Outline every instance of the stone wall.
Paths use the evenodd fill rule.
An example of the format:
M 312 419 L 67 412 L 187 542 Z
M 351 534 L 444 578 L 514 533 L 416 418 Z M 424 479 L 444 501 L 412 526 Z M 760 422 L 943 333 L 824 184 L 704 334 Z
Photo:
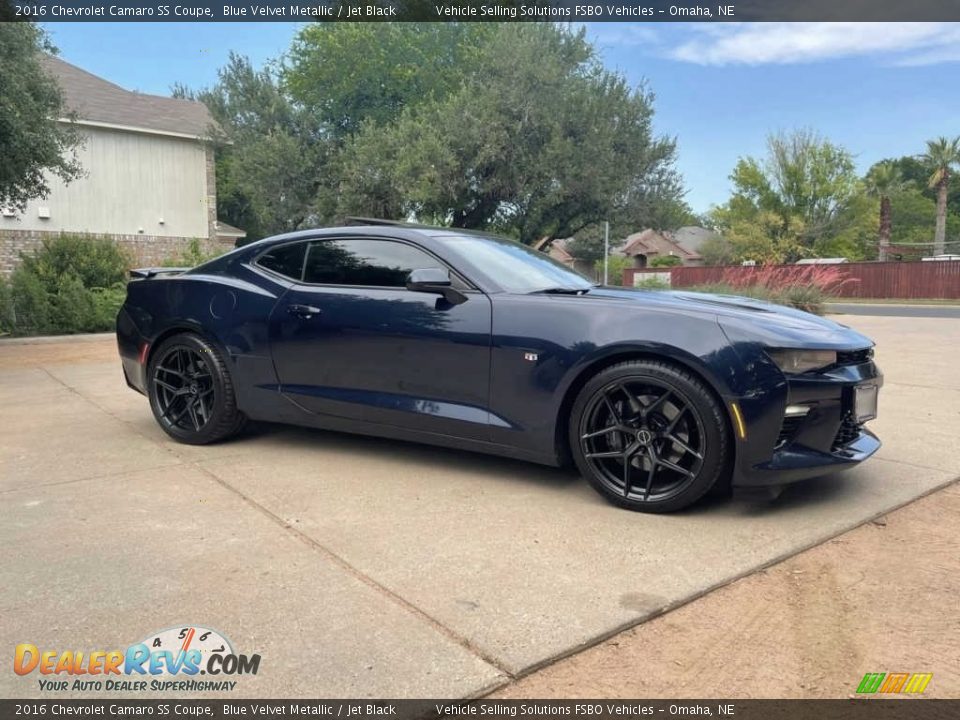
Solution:
M 146 235 L 98 235 L 113 240 L 127 252 L 132 267 L 145 267 L 159 265 L 166 259 L 179 254 L 187 249 L 191 240 L 186 238 Z M 44 237 L 57 237 L 60 233 L 36 231 L 1 229 L 0 234 L 0 277 L 8 277 L 19 263 L 21 253 L 29 253 L 40 247 Z M 205 251 L 226 252 L 234 248 L 231 242 L 218 242 L 204 238 L 200 240 Z

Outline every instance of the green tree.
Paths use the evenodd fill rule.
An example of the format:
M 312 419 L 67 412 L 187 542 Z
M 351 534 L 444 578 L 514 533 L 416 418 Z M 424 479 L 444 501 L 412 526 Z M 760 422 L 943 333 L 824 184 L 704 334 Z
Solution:
M 296 230 L 313 219 L 313 207 L 329 153 L 328 141 L 309 114 L 291 100 L 281 87 L 275 69 L 269 66 L 257 71 L 246 57 L 231 52 L 227 65 L 218 72 L 218 81 L 210 88 L 194 91 L 181 86 L 174 86 L 174 95 L 203 101 L 219 127 L 211 128 L 212 135 L 221 142 L 217 155 L 218 216 L 231 224 L 245 229 L 249 241 L 275 233 Z
M 935 202 L 938 198 L 936 189 L 928 187 L 928 183 L 931 173 L 931 168 L 922 160 L 922 155 L 916 156 L 904 156 L 897 158 L 891 158 L 880 161 L 894 164 L 900 171 L 905 181 L 915 187 L 925 196 Z M 952 183 L 948 191 L 948 198 L 947 203 L 948 213 L 960 214 L 960 183 Z
M 865 177 L 865 186 L 868 193 L 880 201 L 878 233 L 879 260 L 884 261 L 888 259 L 890 241 L 892 233 L 892 197 L 901 193 L 908 185 L 904 179 L 901 171 L 897 165 L 891 162 L 883 162 L 873 165 Z
M 746 157 L 739 160 L 731 176 L 734 191 L 728 203 L 712 212 L 710 220 L 727 238 L 735 252 L 738 260 L 779 258 L 778 262 L 791 262 L 807 256 L 843 256 L 858 259 L 870 254 L 870 239 L 863 233 L 872 207 L 856 174 L 852 154 L 809 130 L 800 130 L 789 134 L 782 133 L 768 137 L 766 156 L 761 159 Z
M 795 216 L 804 222 L 803 244 L 810 246 L 820 237 L 834 232 L 843 221 L 844 211 L 859 189 L 853 157 L 849 152 L 809 130 L 799 130 L 788 134 L 780 133 L 767 138 L 767 156 L 761 160 L 750 157 L 739 159 L 731 177 L 735 187 L 732 202 L 751 205 L 758 210 L 777 213 L 786 224 Z
M 407 107 L 431 100 L 441 100 L 458 88 L 493 26 L 476 23 L 319 23 L 308 25 L 297 34 L 280 74 L 293 100 L 309 110 L 317 123 L 339 138 L 345 138 L 357 132 L 366 121 L 378 126 L 389 124 Z
M 675 148 L 673 140 L 652 135 L 653 96 L 645 87 L 631 88 L 623 78 L 602 68 L 582 30 L 574 32 L 553 24 L 506 24 L 494 26 L 467 69 L 461 86 L 442 97 L 406 107 L 395 122 L 385 128 L 369 117 L 346 146 L 341 175 L 351 188 L 341 194 L 341 212 L 364 214 L 367 207 L 392 209 L 399 216 L 409 215 L 463 227 L 504 231 L 528 243 L 544 236 L 567 237 L 614 215 L 652 215 L 642 205 L 681 201 L 682 191 L 674 166 Z
M 891 252 L 898 259 L 916 259 L 930 254 L 932 228 L 936 213 L 936 201 L 926 194 L 925 179 L 923 185 L 910 187 L 896 196 L 892 202 L 891 215 Z M 946 232 L 948 239 L 945 252 L 960 252 L 960 214 L 948 212 L 946 220 Z
M 727 219 L 722 219 L 720 224 L 725 228 L 723 235 L 730 247 L 736 261 L 752 261 L 760 263 L 778 263 L 791 262 L 806 254 L 803 247 L 804 221 L 798 216 L 791 216 L 785 220 L 782 215 L 772 211 L 761 211 L 746 217 L 732 215 Z
M 0 147 L 3 151 L 0 166 L 0 206 L 9 206 L 22 213 L 29 199 L 46 196 L 50 193 L 49 178 L 53 176 L 68 182 L 82 175 L 82 167 L 75 152 L 81 143 L 81 136 L 73 126 L 57 121 L 68 116 L 61 92 L 54 79 L 44 71 L 41 61 L 42 54 L 55 52 L 42 29 L 31 23 L 0 23 Z
M 927 152 L 920 157 L 932 172 L 927 182 L 928 186 L 936 191 L 937 195 L 936 219 L 933 254 L 937 255 L 945 253 L 945 247 L 947 216 L 947 203 L 951 172 L 960 162 L 960 136 L 952 139 L 941 137 L 927 142 Z
M 705 265 L 711 266 L 726 265 L 734 264 L 737 260 L 735 252 L 727 239 L 719 235 L 715 235 L 705 239 L 698 249 L 698 252 L 703 259 Z

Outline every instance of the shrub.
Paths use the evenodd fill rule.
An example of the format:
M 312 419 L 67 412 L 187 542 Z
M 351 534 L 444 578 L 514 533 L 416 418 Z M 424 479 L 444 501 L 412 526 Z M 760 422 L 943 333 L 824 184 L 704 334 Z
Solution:
M 670 283 L 656 276 L 649 276 L 639 281 L 635 281 L 634 287 L 639 289 L 650 290 L 670 290 L 671 286 Z
M 612 254 L 608 256 L 608 262 L 607 266 L 608 272 L 608 282 L 614 285 L 618 285 L 622 283 L 624 270 L 632 266 L 633 262 L 632 258 L 619 254 Z M 603 273 L 603 260 L 602 258 L 594 262 L 594 268 L 598 278 L 602 279 Z
M 118 312 L 126 297 L 126 283 L 120 282 L 109 288 L 95 288 L 91 289 L 94 311 L 94 328 L 100 330 L 109 330 L 114 328 Z
M 215 258 L 220 256 L 223 252 L 206 250 L 198 238 L 192 238 L 188 243 L 187 247 L 179 253 L 168 257 L 162 263 L 162 267 L 186 267 L 190 268 L 195 267 Z
M 50 329 L 56 333 L 66 333 L 90 331 L 95 329 L 94 304 L 91 291 L 86 288 L 78 275 L 73 273 L 65 273 L 58 282 L 56 294 L 51 298 L 51 314 L 49 319 Z
M 659 255 L 652 259 L 649 264 L 650 267 L 673 267 L 682 265 L 682 261 L 681 258 L 675 255 Z
M 89 236 L 63 234 L 53 239 L 44 239 L 41 247 L 31 254 L 22 255 L 21 268 L 37 277 L 48 291 L 54 289 L 64 275 L 74 274 L 85 288 L 110 287 L 124 280 L 129 263 L 127 256 L 115 243 L 108 239 Z
M 785 266 L 770 265 L 757 267 L 739 266 L 725 269 L 722 276 L 722 283 L 741 289 L 748 286 L 767 288 L 771 290 L 785 290 L 792 287 L 815 287 L 825 294 L 833 294 L 847 283 L 854 282 L 836 265 L 793 265 Z
M 50 297 L 39 277 L 31 272 L 26 271 L 21 267 L 14 271 L 11 280 L 12 301 L 14 320 L 14 331 L 18 334 L 41 334 L 49 331 L 50 327 L 51 306 Z
M 14 332 L 15 320 L 12 293 L 10 283 L 0 276 L 0 336 Z
M 817 314 L 823 314 L 823 303 L 828 300 L 830 296 L 820 289 L 814 286 L 806 286 L 796 285 L 784 289 L 781 296 L 782 303 L 798 309 Z
M 794 265 L 790 266 L 731 267 L 724 269 L 720 282 L 697 286 L 691 289 L 703 292 L 740 295 L 782 304 L 817 314 L 822 313 L 824 303 L 836 295 L 838 290 L 846 284 L 855 281 L 847 277 L 839 265 Z
M 822 314 L 823 304 L 828 297 L 825 292 L 814 286 L 790 286 L 778 289 L 757 285 L 752 286 L 746 285 L 738 287 L 722 282 L 698 285 L 688 289 L 693 291 L 706 293 L 741 296 L 788 306 L 808 312 Z
M 125 297 L 125 275 L 128 262 L 125 254 L 108 239 L 62 234 L 59 238 L 44 241 L 39 249 L 28 255 L 22 255 L 22 261 L 10 278 L 8 289 L 0 288 L 0 331 L 22 335 L 102 331 L 114 328 L 116 314 Z

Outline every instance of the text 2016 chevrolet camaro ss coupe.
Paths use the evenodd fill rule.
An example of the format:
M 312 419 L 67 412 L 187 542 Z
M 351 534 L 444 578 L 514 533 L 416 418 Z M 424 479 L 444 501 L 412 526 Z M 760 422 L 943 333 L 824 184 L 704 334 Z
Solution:
M 208 444 L 236 433 L 249 418 L 424 442 L 558 466 L 572 460 L 590 483 L 611 502 L 630 509 L 654 512 L 677 510 L 694 502 L 719 483 L 756 487 L 781 484 L 850 467 L 874 453 L 881 443 L 863 425 L 875 416 L 882 377 L 874 363 L 871 340 L 845 327 L 813 315 L 742 298 L 597 286 L 541 253 L 501 238 L 446 229 L 373 226 L 304 231 L 262 240 L 180 274 L 150 270 L 134 271 L 116 329 L 127 384 L 148 396 L 157 421 L 170 436 L 185 443 Z

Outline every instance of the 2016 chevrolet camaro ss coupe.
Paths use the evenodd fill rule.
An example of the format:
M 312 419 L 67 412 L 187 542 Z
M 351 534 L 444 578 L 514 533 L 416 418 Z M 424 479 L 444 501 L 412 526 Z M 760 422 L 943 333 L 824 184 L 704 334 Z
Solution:
M 598 286 L 539 252 L 505 239 L 460 231 L 409 226 L 373 226 L 304 231 L 262 240 L 187 271 L 135 270 L 116 326 L 126 383 L 147 396 L 158 424 L 176 440 L 196 444 L 214 443 L 238 432 L 249 418 L 416 441 L 502 455 L 550 465 L 574 464 L 599 493 L 618 506 L 659 513 L 686 507 L 716 486 L 774 486 L 851 467 L 874 453 L 881 443 L 863 424 L 875 416 L 881 379 L 869 339 L 837 323 L 805 313 L 743 298 Z

